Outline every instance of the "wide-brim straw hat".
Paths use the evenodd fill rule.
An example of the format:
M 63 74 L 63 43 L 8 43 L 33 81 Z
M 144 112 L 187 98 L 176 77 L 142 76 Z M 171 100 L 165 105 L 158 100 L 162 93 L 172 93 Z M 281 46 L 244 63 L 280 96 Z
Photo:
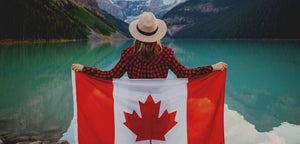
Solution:
M 152 12 L 146 12 L 142 13 L 139 19 L 134 21 L 130 23 L 129 27 L 129 31 L 132 36 L 136 39 L 143 42 L 155 42 L 163 38 L 165 35 L 167 31 L 167 26 L 165 22 L 163 20 L 157 19 L 156 18 Z

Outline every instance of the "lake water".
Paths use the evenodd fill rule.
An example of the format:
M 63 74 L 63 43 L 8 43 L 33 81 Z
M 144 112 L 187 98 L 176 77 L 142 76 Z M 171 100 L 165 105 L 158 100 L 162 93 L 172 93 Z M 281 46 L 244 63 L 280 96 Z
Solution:
M 178 60 L 188 68 L 212 64 L 222 61 L 228 63 L 225 99 L 225 141 L 229 144 L 300 144 L 300 41 L 268 40 L 178 40 L 162 42 L 173 49 Z M 115 65 L 120 57 L 120 51 L 132 44 L 132 41 L 115 41 L 113 42 L 94 43 L 84 42 L 49 43 L 29 44 L 0 44 L 0 139 L 7 143 L 18 141 L 35 140 L 46 140 L 54 143 L 60 139 L 67 139 L 72 142 L 71 136 L 74 130 L 69 129 L 73 115 L 73 107 L 71 73 L 71 64 L 76 63 L 108 70 Z M 171 71 L 168 78 L 175 78 Z

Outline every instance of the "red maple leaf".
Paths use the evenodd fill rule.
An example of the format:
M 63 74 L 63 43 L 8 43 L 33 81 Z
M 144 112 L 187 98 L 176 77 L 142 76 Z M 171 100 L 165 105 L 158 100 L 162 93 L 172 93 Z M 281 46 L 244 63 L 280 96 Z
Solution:
M 159 119 L 159 116 L 158 118 L 160 106 L 161 101 L 154 103 L 153 99 L 151 95 L 150 94 L 145 102 L 146 103 L 143 103 L 139 101 L 140 108 L 142 117 L 140 118 L 136 112 L 137 111 L 133 111 L 132 114 L 125 112 L 124 113 L 126 121 L 124 124 L 125 125 L 137 136 L 136 141 L 149 140 L 150 139 L 150 144 L 153 142 L 151 140 L 158 140 L 165 141 L 165 139 L 164 135 L 178 123 L 175 121 L 176 111 L 169 113 L 166 109 L 164 112 Z

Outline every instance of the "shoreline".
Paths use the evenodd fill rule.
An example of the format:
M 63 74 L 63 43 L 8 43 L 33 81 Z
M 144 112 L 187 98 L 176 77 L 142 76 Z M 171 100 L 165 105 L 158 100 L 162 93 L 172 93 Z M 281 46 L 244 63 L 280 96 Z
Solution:
M 19 136 L 21 137 L 17 137 L 19 138 L 15 140 L 4 140 L 6 139 L 2 137 L 1 139 L 0 137 L 0 144 L 71 144 L 66 140 L 59 140 L 55 142 L 56 141 L 47 140 L 43 139 L 42 141 L 42 139 L 38 139 L 26 138 L 26 136 Z
M 7 39 L 3 39 L 5 40 L 0 40 L 0 44 L 12 44 L 27 43 L 47 43 L 62 42 L 69 42 L 84 41 L 88 41 L 88 39 L 45 39 L 29 40 L 21 40 Z
M 55 39 L 57 38 L 49 39 L 27 39 L 23 40 L 9 39 L 11 38 L 6 39 L 2 39 L 0 40 L 0 44 L 8 44 L 25 43 L 46 43 L 63 42 L 69 42 L 86 41 L 97 41 L 114 40 L 129 40 L 130 38 L 125 37 L 125 36 L 118 32 L 112 33 L 111 35 L 107 36 L 102 34 L 98 34 L 98 33 L 92 30 L 91 29 L 91 34 L 86 37 L 88 38 L 78 39 Z
M 58 127 L 54 126 L 50 126 L 46 129 L 40 130 L 33 130 L 35 129 L 27 130 L 21 130 L 23 131 L 18 130 L 14 131 L 9 129 L 1 131 L 0 134 L 0 144 L 65 144 L 67 143 L 60 143 L 60 139 L 61 139 L 63 134 L 66 130 L 66 128 Z
M 22 40 L 6 39 L 2 39 L 4 40 L 0 40 L 0 44 L 13 44 L 28 43 L 26 44 L 35 43 L 53 43 L 58 42 L 56 43 L 71 42 L 86 41 L 90 41 L 90 39 L 45 39 L 27 40 Z M 255 40 L 260 40 L 265 41 L 263 40 L 270 41 L 300 41 L 300 38 L 287 39 L 275 38 L 256 38 L 252 39 L 242 38 L 212 38 L 214 39 L 206 38 L 180 38 L 176 39 L 172 38 L 164 38 L 163 40 L 169 41 L 182 40 L 238 40 L 236 41 L 243 40 L 250 40 L 248 41 Z M 121 40 L 119 39 L 109 39 L 112 40 Z M 129 38 L 125 40 L 132 40 Z M 102 41 L 104 40 L 100 40 L 98 41 Z M 91 40 L 94 41 L 96 40 Z M 124 40 L 123 38 L 122 40 Z
M 68 141 L 64 140 L 53 143 L 52 143 L 48 141 L 43 141 L 39 140 L 35 141 L 26 141 L 12 142 L 8 141 L 4 142 L 0 139 L 0 144 L 70 144 Z

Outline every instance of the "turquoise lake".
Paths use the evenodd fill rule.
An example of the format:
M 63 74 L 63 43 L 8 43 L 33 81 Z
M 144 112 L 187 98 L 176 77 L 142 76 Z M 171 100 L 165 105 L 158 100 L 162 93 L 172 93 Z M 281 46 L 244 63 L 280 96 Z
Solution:
M 228 65 L 225 96 L 225 112 L 224 123 L 226 144 L 300 144 L 300 41 L 294 40 L 176 40 L 174 41 L 163 41 L 163 44 L 173 49 L 178 60 L 188 68 L 214 64 L 220 61 L 225 61 Z M 20 140 L 45 140 L 54 143 L 61 139 L 66 139 L 72 142 L 72 135 L 73 131 L 70 127 L 73 116 L 73 105 L 71 71 L 71 63 L 77 63 L 106 70 L 110 70 L 119 60 L 121 51 L 132 44 L 132 41 L 113 41 L 100 43 L 90 42 L 41 43 L 29 44 L 0 44 L 0 139 L 8 143 Z M 175 75 L 170 72 L 168 78 L 175 78 Z

